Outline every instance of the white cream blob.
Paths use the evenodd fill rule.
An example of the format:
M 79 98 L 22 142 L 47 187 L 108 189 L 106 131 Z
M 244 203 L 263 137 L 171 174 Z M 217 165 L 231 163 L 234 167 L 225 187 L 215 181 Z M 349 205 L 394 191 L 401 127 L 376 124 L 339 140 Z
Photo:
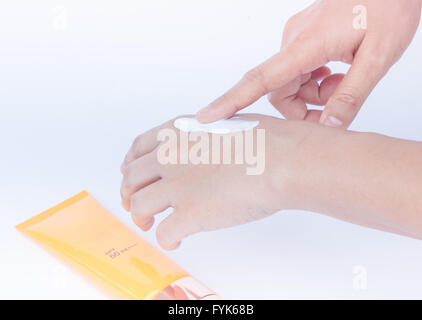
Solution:
M 174 126 L 178 129 L 185 132 L 205 132 L 219 134 L 225 134 L 239 132 L 243 131 L 247 131 L 256 127 L 259 123 L 259 121 L 251 120 L 245 120 L 235 116 L 231 118 L 227 119 L 219 120 L 215 122 L 203 124 L 199 122 L 196 118 L 179 118 L 174 121 Z

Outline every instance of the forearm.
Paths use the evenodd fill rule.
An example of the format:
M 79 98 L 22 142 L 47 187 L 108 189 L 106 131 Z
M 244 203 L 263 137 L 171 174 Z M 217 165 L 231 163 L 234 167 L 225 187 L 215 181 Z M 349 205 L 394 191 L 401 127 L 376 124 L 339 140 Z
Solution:
M 325 214 L 340 219 L 369 227 L 397 233 L 422 239 L 422 143 L 397 139 L 370 133 L 342 132 L 335 130 L 325 132 L 323 134 L 317 133 L 312 135 L 301 144 L 301 149 L 296 160 L 299 168 L 295 176 L 291 176 L 286 184 L 298 209 L 308 210 Z M 325 139 L 318 143 L 316 139 Z

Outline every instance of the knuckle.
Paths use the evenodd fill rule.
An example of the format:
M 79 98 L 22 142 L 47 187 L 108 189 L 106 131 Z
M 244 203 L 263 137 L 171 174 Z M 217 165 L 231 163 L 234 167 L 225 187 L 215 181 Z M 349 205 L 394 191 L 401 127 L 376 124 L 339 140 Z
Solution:
M 132 146 L 135 148 L 140 144 L 143 136 L 143 134 L 139 135 L 134 139 Z
M 130 180 L 129 179 L 133 174 L 134 169 L 133 162 L 132 162 L 130 163 L 129 163 L 124 167 L 123 172 L 124 181 Z
M 134 140 L 132 144 L 132 153 L 135 157 L 138 153 L 138 152 L 142 145 L 144 140 L 147 137 L 148 131 L 137 136 Z
M 367 68 L 371 71 L 375 71 L 383 69 L 387 66 L 394 63 L 394 56 L 396 51 L 392 52 L 391 45 L 386 43 L 380 39 L 373 39 L 371 38 L 362 49 L 362 50 L 357 52 L 355 58 L 360 59 L 363 64 Z
M 124 178 L 128 176 L 129 175 L 131 163 L 130 162 L 126 162 L 125 164 L 121 166 L 121 172 Z
M 283 31 L 283 40 L 288 41 L 286 40 L 291 39 L 295 36 L 298 23 L 299 15 L 300 14 L 295 14 L 289 18 L 285 24 Z
M 359 106 L 359 100 L 356 94 L 350 91 L 343 91 L 335 96 L 333 100 L 334 104 L 338 104 L 342 106 L 345 106 L 354 110 L 356 110 Z
M 304 65 L 308 64 L 308 62 L 314 58 L 317 54 L 320 55 L 322 54 L 322 50 L 320 50 L 321 44 L 316 42 L 313 35 L 308 32 L 302 32 L 297 35 L 295 39 L 289 45 L 288 49 L 291 53 L 291 57 L 292 62 L 297 63 L 298 69 L 297 68 L 298 74 L 305 74 L 311 71 L 304 69 Z
M 268 89 L 268 85 L 266 83 L 266 79 L 263 71 L 261 66 L 256 66 L 245 73 L 243 77 L 244 81 L 257 84 L 261 92 L 262 90 L 262 95 L 269 91 Z
M 306 31 L 299 32 L 295 38 L 295 41 L 294 45 L 299 49 L 304 49 L 306 48 L 308 43 L 314 43 L 315 37 L 311 32 Z M 296 51 L 305 55 L 308 53 L 301 50 Z
M 285 30 L 288 29 L 289 31 L 297 26 L 302 15 L 302 12 L 298 12 L 290 17 L 287 21 L 284 28 Z
M 126 173 L 122 181 L 121 188 L 121 194 L 127 197 L 129 196 L 131 192 L 135 185 L 133 181 L 132 175 Z
M 287 21 L 284 28 L 286 30 L 288 29 L 289 30 L 295 26 L 295 24 L 297 16 L 295 15 L 294 15 L 290 17 Z
M 258 66 L 251 69 L 244 74 L 243 78 L 248 81 L 254 82 L 261 81 L 262 79 L 262 75 L 261 68 Z
M 380 50 L 380 54 L 377 54 L 372 52 L 369 54 L 365 56 L 366 64 L 370 70 L 377 70 L 382 68 L 387 65 L 390 64 L 390 55 L 386 55 L 384 50 Z
M 126 180 L 127 179 L 123 180 L 120 191 L 120 195 L 121 193 L 122 198 L 128 198 L 128 197 L 130 193 L 130 187 L 127 182 Z

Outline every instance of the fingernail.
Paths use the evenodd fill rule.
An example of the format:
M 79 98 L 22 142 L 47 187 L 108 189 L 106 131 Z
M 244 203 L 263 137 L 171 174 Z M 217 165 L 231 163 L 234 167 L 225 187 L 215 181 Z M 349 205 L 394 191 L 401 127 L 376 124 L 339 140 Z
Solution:
M 337 118 L 333 116 L 327 116 L 320 122 L 326 126 L 335 127 L 337 128 L 342 126 L 343 124 L 343 122 Z
M 129 201 L 125 200 L 127 199 L 122 199 L 121 203 L 123 208 L 128 212 L 130 212 L 130 206 Z
M 171 250 L 174 250 L 180 247 L 181 243 L 181 241 L 179 241 L 171 247 Z
M 154 223 L 154 218 L 150 218 L 146 224 L 144 226 L 145 230 L 149 230 L 152 226 Z

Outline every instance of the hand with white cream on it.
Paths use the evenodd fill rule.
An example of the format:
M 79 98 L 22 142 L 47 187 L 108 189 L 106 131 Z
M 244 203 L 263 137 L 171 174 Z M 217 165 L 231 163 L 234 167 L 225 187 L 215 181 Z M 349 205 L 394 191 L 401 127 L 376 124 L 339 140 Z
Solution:
M 356 116 L 365 100 L 380 80 L 399 59 L 410 43 L 417 29 L 420 18 L 422 0 L 317 0 L 309 7 L 290 18 L 285 27 L 280 52 L 246 73 L 236 85 L 197 114 L 198 120 L 205 123 L 228 117 L 245 108 L 267 94 L 271 103 L 286 119 L 319 122 L 327 126 L 347 128 Z M 331 75 L 331 70 L 324 65 L 331 61 L 339 61 L 352 65 L 346 75 L 340 74 Z M 308 110 L 307 104 L 325 106 L 324 110 Z
M 259 157 L 252 158 L 256 162 L 202 163 L 204 154 L 198 154 L 198 142 L 207 140 L 212 151 L 204 158 L 212 159 L 215 150 L 211 147 L 212 136 L 227 137 L 233 134 L 213 134 L 194 131 L 190 133 L 176 129 L 174 119 L 137 137 L 126 156 L 121 168 L 123 175 L 121 191 L 123 207 L 130 212 L 135 223 L 144 231 L 150 229 L 154 223 L 154 216 L 170 207 L 174 210 L 157 226 L 157 242 L 165 249 L 176 249 L 183 239 L 196 233 L 239 225 L 267 217 L 281 210 L 296 209 L 317 212 L 360 225 L 422 239 L 422 199 L 419 194 L 422 189 L 422 172 L 419 167 L 422 162 L 422 143 L 391 138 L 371 133 L 360 133 L 336 129 L 304 121 L 287 121 L 260 115 L 241 115 L 238 119 L 257 124 L 253 129 L 243 132 L 245 145 L 247 133 L 252 134 L 256 155 L 264 150 L 265 165 L 260 164 Z M 237 149 L 235 142 L 229 149 L 232 160 L 249 153 L 251 148 Z M 172 163 L 171 146 L 178 150 L 177 163 Z M 180 160 L 183 148 L 189 155 L 182 164 Z M 192 133 L 187 144 L 183 146 L 182 137 Z M 260 130 L 265 130 L 265 140 L 258 139 Z M 172 131 L 176 140 L 170 139 Z M 248 173 L 248 169 L 259 169 Z M 167 162 L 161 161 L 164 156 Z
M 272 139 L 267 138 L 269 131 L 276 129 L 281 137 L 284 133 L 283 127 L 278 126 L 278 121 L 274 118 L 257 115 L 244 115 L 232 120 L 226 120 L 210 126 L 206 126 L 204 131 L 197 131 L 199 123 L 190 115 L 192 122 L 187 120 L 188 116 L 172 120 L 137 137 L 126 156 L 121 168 L 123 175 L 121 191 L 123 207 L 130 212 L 135 223 L 143 230 L 148 230 L 154 224 L 154 216 L 172 206 L 173 212 L 163 220 L 157 228 L 157 240 L 164 249 L 175 249 L 183 238 L 195 233 L 239 225 L 266 217 L 279 209 L 278 202 L 280 197 L 275 195 L 270 176 L 275 174 L 276 166 L 270 166 L 265 161 L 266 154 L 262 154 L 261 160 L 252 161 L 244 160 L 244 164 L 235 162 L 239 154 L 247 154 L 246 146 L 236 150 L 236 136 L 246 138 L 249 134 L 255 147 L 261 153 L 274 147 L 268 147 Z M 178 153 L 175 163 L 164 163 L 159 156 L 166 157 L 161 150 L 165 150 L 171 144 Z M 200 158 L 205 161 L 198 163 L 192 153 L 199 139 L 208 142 Z M 232 144 L 226 151 L 231 158 L 229 162 L 224 156 L 223 138 L 233 135 Z M 300 140 L 302 135 L 297 129 L 297 137 L 291 135 L 290 142 L 282 146 L 286 151 L 293 147 L 294 139 Z M 222 138 L 218 152 L 211 146 L 214 140 Z M 190 156 L 182 160 L 185 148 Z M 201 157 L 209 151 L 208 162 Z M 190 139 L 184 149 L 182 139 Z M 221 134 L 229 129 L 232 134 Z M 175 139 L 170 141 L 171 133 Z M 182 127 L 180 131 L 174 125 Z M 265 128 L 265 139 L 262 134 Z M 163 141 L 163 135 L 168 137 Z M 277 143 L 283 143 L 278 138 Z M 247 131 L 238 131 L 243 128 Z M 251 156 L 252 159 L 260 158 Z M 254 189 L 253 195 L 249 194 Z

